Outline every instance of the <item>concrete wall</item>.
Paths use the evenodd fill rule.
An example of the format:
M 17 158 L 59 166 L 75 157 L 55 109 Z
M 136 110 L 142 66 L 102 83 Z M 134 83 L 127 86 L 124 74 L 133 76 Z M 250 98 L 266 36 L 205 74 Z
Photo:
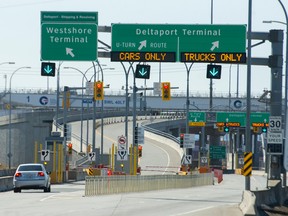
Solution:
M 49 136 L 51 132 L 52 126 L 51 122 L 56 112 L 44 112 L 32 112 L 28 113 L 12 114 L 11 118 L 12 122 L 11 127 L 11 151 L 12 155 L 11 160 L 11 168 L 15 168 L 21 163 L 34 162 L 34 147 L 36 142 L 44 144 L 45 140 L 45 137 Z M 4 116 L 0 118 L 0 160 L 1 168 L 7 168 L 9 164 L 9 160 L 8 156 L 9 150 L 9 116 Z
M 13 176 L 3 176 L 5 177 L 0 177 L 0 192 L 11 190 L 13 189 Z

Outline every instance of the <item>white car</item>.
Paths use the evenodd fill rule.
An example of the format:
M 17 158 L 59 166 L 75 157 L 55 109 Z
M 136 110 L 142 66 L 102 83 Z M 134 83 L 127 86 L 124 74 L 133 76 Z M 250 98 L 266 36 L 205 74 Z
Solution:
M 17 192 L 21 192 L 21 189 L 43 189 L 45 193 L 46 192 L 50 192 L 51 190 L 51 183 L 49 174 L 46 170 L 43 164 L 33 163 L 29 163 L 27 164 L 23 164 L 19 165 L 14 175 L 13 182 L 14 190 L 15 194 Z

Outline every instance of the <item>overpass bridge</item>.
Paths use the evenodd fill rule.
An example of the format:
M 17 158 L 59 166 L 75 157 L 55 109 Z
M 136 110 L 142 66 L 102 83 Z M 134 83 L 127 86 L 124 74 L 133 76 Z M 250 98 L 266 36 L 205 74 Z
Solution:
M 213 97 L 213 105 L 210 109 L 210 98 L 197 95 L 191 95 L 189 99 L 190 101 L 190 110 L 209 111 L 246 111 L 246 98 L 228 97 L 230 96 Z M 51 109 L 55 109 L 57 104 L 57 94 L 33 93 L 11 93 L 11 103 L 16 107 L 26 108 Z M 186 110 L 186 96 L 182 95 L 176 95 L 172 97 L 170 101 L 163 102 L 160 96 L 145 95 L 140 92 L 137 96 L 136 106 L 138 110 L 160 109 L 179 110 Z M 105 95 L 103 103 L 104 109 L 124 109 L 126 106 L 126 96 L 120 93 L 116 95 Z M 71 96 L 70 102 L 71 106 L 71 109 L 78 109 L 83 106 L 86 110 L 87 106 L 92 107 L 92 96 L 82 95 L 80 93 L 74 92 Z M 263 99 L 260 95 L 259 97 L 251 98 L 251 111 L 256 112 L 265 112 L 269 111 L 269 99 L 266 94 Z M 0 102 L 4 110 L 10 102 L 9 94 L 4 94 Z M 129 93 L 128 102 L 128 107 L 132 110 L 133 98 Z M 96 106 L 100 107 L 100 103 L 98 100 Z M 62 98 L 60 98 L 60 107 L 62 103 Z

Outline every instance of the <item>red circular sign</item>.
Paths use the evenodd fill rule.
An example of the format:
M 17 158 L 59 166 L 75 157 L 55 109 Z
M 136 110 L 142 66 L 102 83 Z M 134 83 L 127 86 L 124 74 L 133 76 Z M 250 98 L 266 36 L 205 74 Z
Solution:
M 121 144 L 125 144 L 126 142 L 126 138 L 124 136 L 120 136 L 118 139 L 118 143 Z

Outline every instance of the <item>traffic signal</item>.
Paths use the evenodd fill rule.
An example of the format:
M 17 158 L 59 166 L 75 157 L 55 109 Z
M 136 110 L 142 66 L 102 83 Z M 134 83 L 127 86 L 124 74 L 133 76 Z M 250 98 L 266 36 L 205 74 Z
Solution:
M 142 146 L 140 144 L 138 147 L 138 157 L 142 157 Z
M 136 78 L 149 79 L 150 77 L 150 65 L 144 65 L 139 64 L 137 65 L 136 66 L 135 76 Z
M 262 133 L 267 133 L 267 127 L 265 126 L 263 127 L 262 128 Z
M 64 137 L 67 137 L 67 124 L 64 124 Z
M 180 148 L 183 148 L 184 144 L 184 134 L 180 134 Z
M 221 65 L 217 65 L 209 64 L 208 66 L 207 64 L 207 69 L 206 78 L 217 79 L 221 79 Z
M 70 104 L 71 106 L 70 101 L 70 94 L 71 96 L 69 89 L 68 91 L 64 91 L 64 94 L 66 94 L 66 98 L 65 96 L 66 100 L 66 107 L 67 109 L 70 108 Z M 64 98 L 63 96 L 62 105 L 63 110 L 64 108 Z
M 171 97 L 170 82 L 163 82 L 161 83 L 162 87 L 162 100 L 164 101 L 168 101 L 172 98 Z
M 223 126 L 219 126 L 218 129 L 219 132 L 224 132 L 224 127 Z
M 228 126 L 224 126 L 224 132 L 227 133 L 230 131 L 229 127 Z
M 68 154 L 72 154 L 73 147 L 71 142 L 70 144 L 69 142 L 68 147 Z
M 55 75 L 55 63 L 47 62 L 42 62 L 41 65 L 41 76 L 49 76 L 54 77 Z
M 134 144 L 137 145 L 138 143 L 138 127 L 135 127 L 134 134 Z
M 259 127 L 257 127 L 253 126 L 253 133 L 258 134 L 260 131 Z
M 104 89 L 103 82 L 101 81 L 97 81 L 94 85 L 94 100 L 104 100 Z

